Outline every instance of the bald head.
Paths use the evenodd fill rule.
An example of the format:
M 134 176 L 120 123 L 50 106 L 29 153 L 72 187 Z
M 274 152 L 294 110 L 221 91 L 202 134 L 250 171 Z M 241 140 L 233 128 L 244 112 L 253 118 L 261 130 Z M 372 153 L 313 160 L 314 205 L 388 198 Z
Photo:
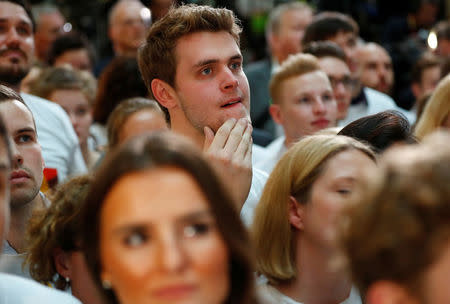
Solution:
M 119 0 L 112 8 L 109 15 L 109 36 L 116 54 L 129 57 L 136 57 L 138 47 L 144 42 L 145 36 L 145 32 L 150 20 L 147 16 L 144 11 L 148 9 L 138 0 Z
M 358 46 L 355 53 L 355 57 L 357 62 L 357 75 L 363 85 L 374 89 L 389 95 L 392 90 L 394 78 L 391 58 L 385 49 L 381 46 L 375 43 L 369 43 Z

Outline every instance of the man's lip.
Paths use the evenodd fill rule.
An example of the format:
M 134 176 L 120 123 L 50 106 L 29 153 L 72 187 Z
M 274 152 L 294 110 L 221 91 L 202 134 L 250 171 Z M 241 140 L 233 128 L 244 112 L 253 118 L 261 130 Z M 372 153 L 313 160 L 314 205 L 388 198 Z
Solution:
M 242 98 L 238 97 L 230 99 L 229 98 L 226 102 L 222 103 L 221 107 L 225 107 L 236 103 L 240 103 L 242 102 Z
M 27 178 L 29 178 L 30 177 L 28 173 L 26 171 L 22 170 L 17 170 L 19 171 L 13 171 L 11 174 L 10 179 Z
M 1 52 L 0 51 L 0 56 L 4 56 L 15 57 L 25 58 L 25 54 L 22 51 L 18 50 L 5 50 Z

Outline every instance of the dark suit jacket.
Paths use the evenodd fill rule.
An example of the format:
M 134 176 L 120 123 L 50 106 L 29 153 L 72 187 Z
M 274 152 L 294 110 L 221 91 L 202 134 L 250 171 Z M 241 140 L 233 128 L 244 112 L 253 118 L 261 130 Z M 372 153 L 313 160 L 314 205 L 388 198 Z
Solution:
M 274 135 L 275 125 L 268 111 L 270 103 L 269 84 L 271 76 L 272 63 L 270 58 L 252 63 L 246 66 L 244 70 L 249 82 L 250 90 L 250 112 L 252 123 L 254 128 L 263 129 L 269 132 L 272 136 Z

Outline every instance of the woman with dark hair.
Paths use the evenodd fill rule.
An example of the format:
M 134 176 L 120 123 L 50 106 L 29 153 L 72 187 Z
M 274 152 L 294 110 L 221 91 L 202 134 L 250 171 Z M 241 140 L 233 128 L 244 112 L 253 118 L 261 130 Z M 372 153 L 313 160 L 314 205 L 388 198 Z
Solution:
M 392 145 L 402 143 L 415 143 L 417 142 L 412 133 L 411 127 L 406 117 L 400 112 L 393 110 L 390 110 L 363 117 L 352 122 L 345 126 L 338 134 L 348 136 L 370 144 L 374 148 L 376 152 L 380 153 Z
M 217 176 L 199 151 L 189 142 L 169 132 L 161 132 L 132 139 L 108 155 L 99 170 L 82 210 L 84 230 L 83 234 L 84 246 L 88 266 L 98 286 L 102 287 L 108 303 L 195 303 L 199 304 L 240 303 L 254 303 L 252 259 L 247 234 L 235 208 L 230 195 L 224 189 Z
M 109 63 L 103 71 L 98 80 L 97 93 L 95 102 L 93 108 L 93 113 L 94 123 L 91 129 L 96 138 L 101 138 L 100 145 L 107 145 L 107 140 L 106 125 L 110 114 L 119 103 L 126 99 L 136 97 L 147 97 L 148 93 L 147 89 L 142 79 L 138 66 L 136 58 L 120 57 L 116 57 Z

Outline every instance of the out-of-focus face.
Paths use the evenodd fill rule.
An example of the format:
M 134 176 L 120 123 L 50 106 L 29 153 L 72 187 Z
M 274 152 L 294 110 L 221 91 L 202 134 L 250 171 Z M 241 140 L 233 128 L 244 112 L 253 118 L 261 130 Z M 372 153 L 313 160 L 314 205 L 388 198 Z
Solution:
M 330 37 L 328 40 L 335 42 L 336 44 L 340 46 L 346 55 L 348 65 L 352 73 L 356 71 L 357 66 L 354 58 L 357 44 L 356 45 L 357 38 L 354 32 L 342 32 L 342 31 L 337 33 L 334 37 Z
M 293 9 L 295 10 L 286 11 L 282 16 L 280 22 L 279 29 L 277 33 L 273 33 L 273 43 L 272 48 L 279 49 L 279 53 L 281 57 L 277 59 L 281 61 L 287 58 L 291 54 L 295 54 L 301 51 L 302 48 L 301 41 L 304 35 L 305 29 L 311 22 L 313 17 L 312 11 L 308 9 Z
M 345 119 L 347 115 L 349 104 L 350 106 L 352 91 L 352 82 L 350 69 L 348 67 L 347 63 L 335 57 L 324 57 L 319 59 L 319 64 L 321 68 L 327 75 L 330 81 L 337 104 L 337 119 L 340 120 Z
M 33 33 L 33 29 L 31 21 L 25 11 L 21 6 L 5 1 L 0 1 L 0 80 L 9 84 L 18 85 L 22 79 L 26 76 L 30 68 L 31 63 L 33 59 L 34 46 Z
M 68 277 L 70 281 L 71 292 L 73 296 L 77 298 L 83 303 L 88 303 L 97 304 L 101 303 L 101 297 L 89 272 L 83 253 L 79 251 L 73 251 L 75 252 L 68 253 L 70 261 L 69 263 L 70 267 L 69 271 L 70 273 Z
M 391 58 L 387 52 L 381 47 L 375 44 L 368 44 L 360 47 L 356 53 L 356 56 L 358 64 L 358 76 L 363 85 L 369 87 L 386 94 L 390 94 L 393 86 L 394 76 Z
M 40 15 L 39 22 L 36 28 L 34 36 L 36 47 L 36 54 L 40 59 L 44 60 L 46 57 L 49 49 L 54 40 L 63 33 L 63 28 L 65 21 L 64 17 L 58 12 L 54 12 L 50 13 L 45 13 Z
M 422 74 L 421 85 L 420 84 L 422 94 L 418 97 L 420 98 L 427 94 L 431 94 L 437 86 L 441 78 L 441 70 L 440 66 L 435 66 L 424 70 Z
M 37 140 L 37 135 L 32 114 L 24 104 L 16 100 L 0 102 L 0 113 L 4 119 L 5 124 L 11 141 L 13 154 L 12 167 L 12 171 L 10 176 L 11 196 L 11 209 L 18 208 L 31 202 L 38 194 L 40 188 L 43 180 L 43 173 L 44 163 L 41 152 L 41 148 Z
M 120 55 L 131 56 L 131 55 L 135 56 L 138 48 L 145 41 L 145 33 L 147 26 L 143 17 L 141 14 L 141 10 L 145 8 L 140 1 L 129 1 L 119 4 L 116 15 L 111 22 L 109 32 L 115 51 Z
M 69 117 L 75 131 L 78 137 L 80 144 L 86 144 L 89 136 L 89 130 L 93 120 L 92 116 L 92 112 L 90 104 L 85 94 L 81 90 L 63 89 L 53 90 L 48 99 L 58 104 L 65 110 Z
M 304 136 L 313 134 L 318 131 L 327 128 L 332 127 L 336 125 L 337 108 L 330 82 L 323 71 L 319 70 L 290 78 L 286 80 L 281 84 L 280 97 L 274 106 L 278 114 L 272 115 L 275 121 L 283 126 L 286 139 L 286 144 L 289 145 Z
M 446 284 L 444 283 L 446 278 L 450 272 L 450 244 L 447 240 L 447 243 L 442 248 L 439 255 L 437 256 L 436 260 L 425 272 L 422 279 L 423 284 L 422 289 L 423 304 L 441 304 L 450 303 L 450 290 Z
M 224 302 L 229 292 L 229 254 L 225 243 L 218 230 L 216 222 L 205 196 L 193 178 L 183 170 L 171 167 L 163 167 L 139 172 L 130 173 L 120 178 L 113 186 L 104 201 L 100 218 L 100 239 L 101 279 L 109 281 L 121 304 L 164 303 L 220 304 Z
M 6 235 L 9 227 L 10 207 L 9 203 L 10 185 L 9 179 L 11 166 L 10 165 L 10 161 L 8 156 L 7 147 L 3 144 L 3 140 L 0 138 L 0 239 L 1 243 L 0 246 L 0 250 Z
M 229 32 L 220 32 L 199 32 L 187 35 L 179 39 L 175 49 L 175 53 L 177 64 L 175 79 L 175 90 L 177 102 L 177 108 L 170 112 L 172 128 L 190 130 L 194 133 L 203 135 L 204 127 L 209 126 L 215 133 L 224 122 L 231 118 L 239 119 L 246 118 L 250 121 L 249 111 L 250 105 L 249 87 L 247 78 L 242 69 L 242 56 L 238 45 Z
M 357 192 L 362 182 L 367 178 L 370 171 L 375 169 L 375 165 L 374 161 L 361 151 L 355 149 L 351 149 L 339 153 L 328 160 L 322 172 L 312 186 L 309 200 L 305 203 L 304 224 L 302 235 L 309 243 L 322 248 L 336 248 L 337 235 L 339 218 L 341 212 L 343 208 L 355 192 Z
M 168 129 L 167 123 L 166 123 L 164 115 L 161 111 L 157 111 L 150 109 L 144 109 L 130 115 L 122 126 L 119 134 L 118 135 L 118 145 L 125 141 L 131 138 L 148 132 Z
M 62 66 L 60 65 L 68 64 L 72 66 L 73 68 L 81 70 L 90 71 L 92 70 L 92 64 L 87 50 L 85 49 L 78 49 L 74 50 L 70 50 L 65 52 L 55 59 L 54 66 Z
M 435 54 L 444 58 L 448 58 L 450 55 L 450 40 L 444 39 L 439 39 L 437 48 L 435 50 Z

